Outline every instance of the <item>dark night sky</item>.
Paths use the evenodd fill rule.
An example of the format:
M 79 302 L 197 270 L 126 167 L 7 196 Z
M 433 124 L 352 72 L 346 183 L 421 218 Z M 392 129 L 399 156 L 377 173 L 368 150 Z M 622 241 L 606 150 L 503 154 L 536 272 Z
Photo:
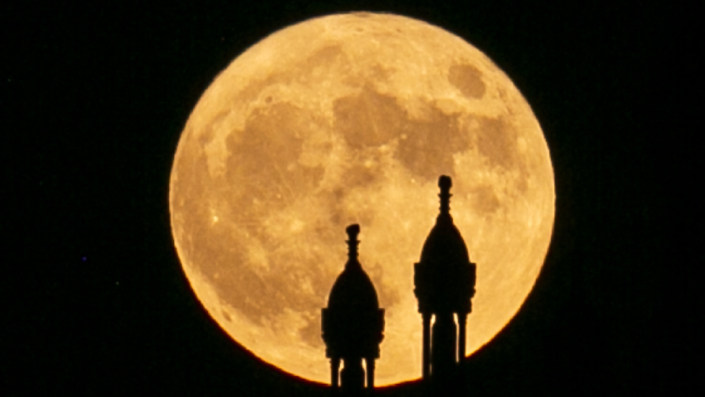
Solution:
M 274 2 L 263 0 L 239 5 L 234 1 L 160 7 L 116 1 L 116 5 L 2 5 L 0 114 L 3 118 L 2 175 L 10 202 L 0 219 L 3 238 L 2 265 L 9 269 L 2 282 L 4 312 L 0 387 L 24 394 L 71 392 L 88 395 L 155 393 L 162 395 L 321 395 L 322 388 L 287 376 L 253 358 L 227 337 L 201 308 L 182 273 L 170 235 L 167 200 L 170 166 L 182 127 L 195 103 L 217 73 L 241 52 L 275 30 L 311 17 L 349 10 L 389 11 L 428 21 L 472 42 L 510 76 L 532 107 L 546 134 L 555 172 L 557 211 L 551 247 L 541 276 L 520 313 L 496 339 L 467 361 L 467 395 L 540 395 L 544 396 L 670 394 L 689 371 L 679 369 L 689 349 L 679 350 L 663 341 L 688 342 L 695 339 L 694 318 L 684 318 L 677 325 L 661 315 L 671 309 L 663 300 L 666 269 L 679 259 L 657 207 L 666 202 L 663 183 L 696 170 L 676 160 L 694 150 L 673 145 L 684 125 L 665 119 L 682 75 L 662 67 L 670 57 L 677 66 L 688 63 L 673 50 L 674 10 L 661 7 L 601 4 L 583 8 L 558 2 L 553 6 L 497 2 L 462 6 L 388 1 L 366 2 Z M 413 386 L 385 391 L 393 396 L 413 392 Z M 675 296 L 689 300 L 685 287 Z M 704 263 L 701 255 L 688 266 Z

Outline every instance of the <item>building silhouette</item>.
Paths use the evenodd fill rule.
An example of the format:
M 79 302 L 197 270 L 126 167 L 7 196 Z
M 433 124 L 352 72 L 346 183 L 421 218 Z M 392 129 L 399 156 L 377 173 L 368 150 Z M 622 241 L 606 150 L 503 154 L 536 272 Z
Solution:
M 423 352 L 422 373 L 425 380 L 432 379 L 434 383 L 441 383 L 449 379 L 454 372 L 458 362 L 465 357 L 466 319 L 471 310 L 471 299 L 475 293 L 476 265 L 470 262 L 467 247 L 450 214 L 450 189 L 452 185 L 451 177 L 441 175 L 439 179 L 440 195 L 440 213 L 423 246 L 420 262 L 415 264 L 414 271 L 415 294 L 418 301 L 418 311 L 422 314 L 423 334 Z M 435 320 L 431 328 L 431 321 L 435 315 Z
M 358 243 L 357 236 L 361 230 L 358 224 L 347 226 L 348 242 L 348 259 L 344 269 L 335 282 L 329 296 L 328 307 L 322 309 L 322 337 L 326 345 L 326 356 L 330 359 L 331 371 L 331 384 L 334 390 L 338 390 L 347 395 L 361 395 L 365 387 L 365 372 L 362 366 L 362 360 L 365 360 L 366 372 L 366 387 L 371 391 L 374 387 L 375 360 L 379 357 L 379 345 L 383 338 L 384 322 L 384 309 L 380 309 L 377 294 L 373 284 L 358 260 Z M 339 381 L 339 370 L 342 359 L 343 365 Z

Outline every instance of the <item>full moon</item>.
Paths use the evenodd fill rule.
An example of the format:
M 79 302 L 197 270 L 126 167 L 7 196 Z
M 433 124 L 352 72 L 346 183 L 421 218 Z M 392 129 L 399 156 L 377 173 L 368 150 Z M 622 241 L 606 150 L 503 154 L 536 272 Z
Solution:
M 385 335 L 377 363 L 376 384 L 390 385 L 421 377 L 422 324 L 413 290 L 413 266 L 439 211 L 437 180 L 441 174 L 453 177 L 451 214 L 467 245 L 471 261 L 477 264 L 477 284 L 467 328 L 468 355 L 490 341 L 516 314 L 532 288 L 545 258 L 553 228 L 555 198 L 552 166 L 545 138 L 529 105 L 507 76 L 484 53 L 448 31 L 421 21 L 391 14 L 353 13 L 316 18 L 277 31 L 245 51 L 217 76 L 192 111 L 180 138 L 171 173 L 169 199 L 173 239 L 186 276 L 204 308 L 233 339 L 260 358 L 295 376 L 327 384 L 330 377 L 321 331 L 321 313 L 334 282 L 346 263 L 345 227 L 353 223 L 361 224 L 360 262 L 373 281 L 385 314 Z

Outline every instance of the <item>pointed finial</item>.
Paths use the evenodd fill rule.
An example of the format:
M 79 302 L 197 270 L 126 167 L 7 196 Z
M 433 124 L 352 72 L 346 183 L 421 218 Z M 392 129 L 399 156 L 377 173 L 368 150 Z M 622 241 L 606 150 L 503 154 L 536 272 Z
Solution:
M 449 214 L 450 209 L 449 205 L 450 197 L 452 196 L 449 191 L 452 186 L 452 181 L 450 177 L 445 175 L 441 175 L 439 179 L 438 185 L 441 190 L 439 196 L 441 200 L 440 205 L 441 203 L 440 210 L 441 214 Z
M 348 255 L 348 263 L 357 263 L 358 251 L 358 246 L 359 242 L 357 239 L 357 237 L 360 232 L 360 226 L 357 224 L 353 224 L 346 227 L 346 232 L 348 235 L 348 239 L 347 241 L 349 250 Z

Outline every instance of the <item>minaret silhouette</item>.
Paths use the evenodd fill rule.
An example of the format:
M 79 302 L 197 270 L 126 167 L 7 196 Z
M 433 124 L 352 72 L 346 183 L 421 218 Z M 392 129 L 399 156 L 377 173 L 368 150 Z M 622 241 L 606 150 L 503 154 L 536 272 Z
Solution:
M 358 260 L 357 236 L 361 230 L 358 224 L 347 226 L 348 242 L 348 259 L 344 269 L 335 282 L 329 296 L 328 308 L 322 308 L 322 337 L 326 345 L 326 355 L 331 361 L 331 386 L 336 391 L 339 386 L 338 374 L 341 358 L 344 364 L 341 376 L 342 383 L 341 390 L 345 395 L 357 395 L 362 393 L 365 385 L 365 375 L 361 361 L 365 360 L 367 371 L 367 388 L 371 390 L 374 386 L 375 359 L 379 357 L 379 345 L 383 338 L 384 322 L 384 309 L 379 308 L 378 298 L 373 284 Z
M 440 212 L 434 225 L 423 246 L 420 262 L 415 264 L 414 274 L 415 292 L 418 302 L 418 311 L 422 314 L 423 330 L 423 353 L 422 373 L 424 379 L 443 380 L 448 379 L 459 361 L 465 357 L 466 324 L 467 315 L 471 312 L 471 299 L 475 292 L 476 265 L 470 262 L 467 247 L 450 214 L 450 189 L 452 185 L 451 177 L 441 176 L 438 183 L 440 190 Z M 456 332 L 456 323 L 453 315 L 457 317 L 460 332 Z M 435 314 L 435 321 L 431 330 L 431 319 Z

